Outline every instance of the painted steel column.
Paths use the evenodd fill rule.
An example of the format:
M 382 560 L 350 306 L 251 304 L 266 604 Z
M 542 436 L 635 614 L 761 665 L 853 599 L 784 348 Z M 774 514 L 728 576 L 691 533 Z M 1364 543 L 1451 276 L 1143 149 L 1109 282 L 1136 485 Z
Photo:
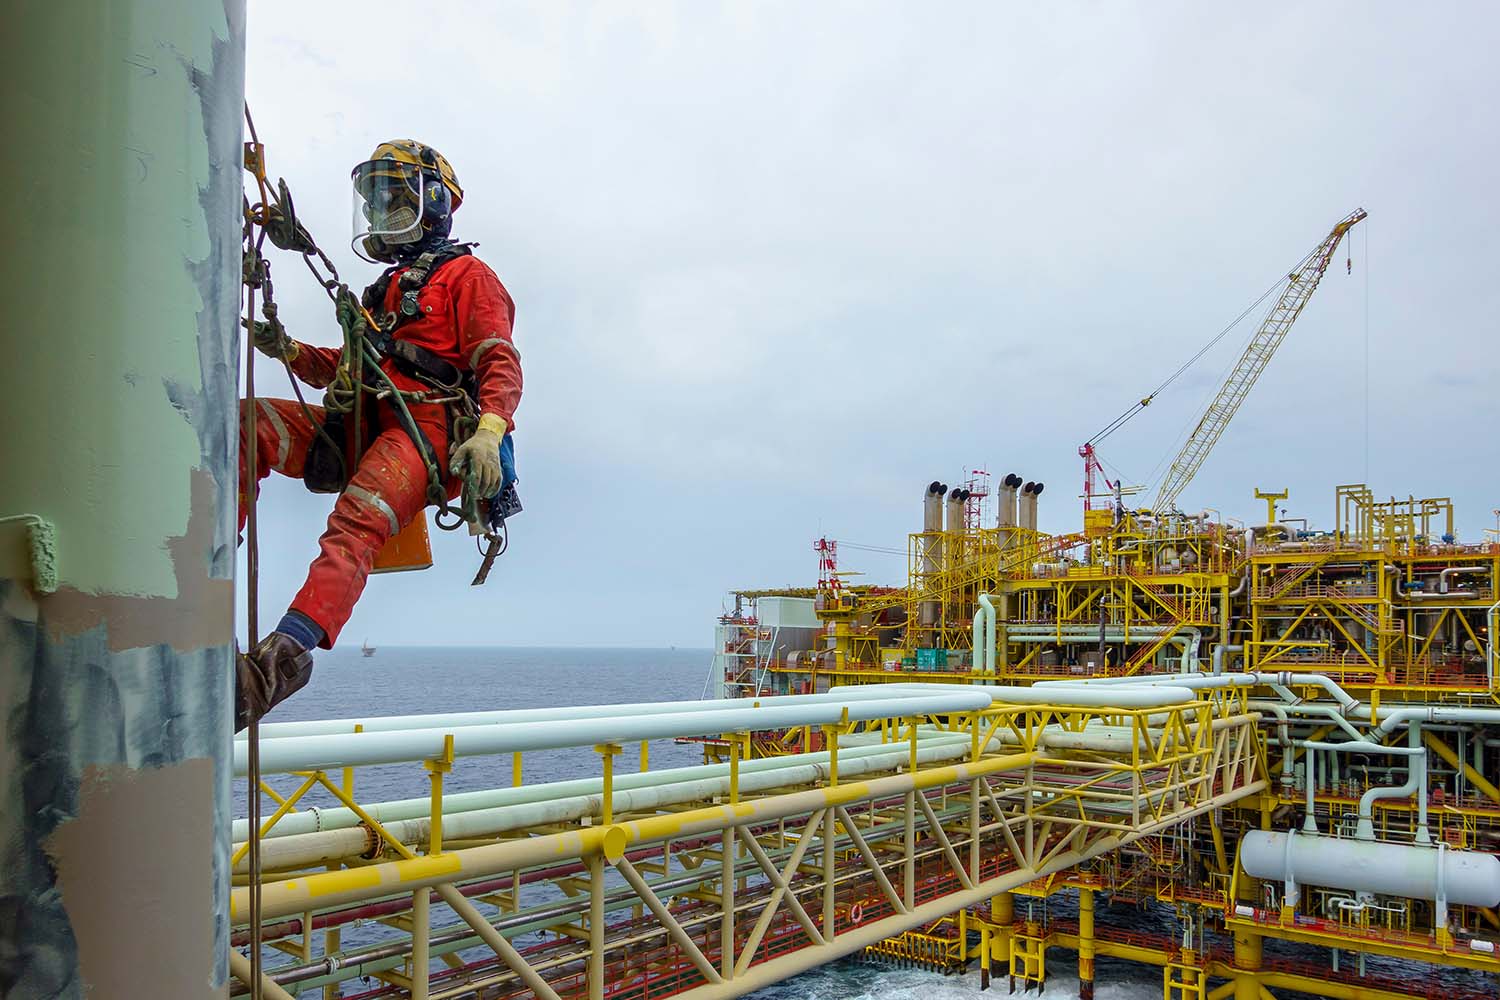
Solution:
M 411 977 L 410 1000 L 428 1000 L 430 983 L 430 890 L 424 887 L 412 893 L 411 922 L 412 945 L 411 952 Z
M 1258 973 L 1262 963 L 1262 938 L 1260 934 L 1236 928 L 1234 935 L 1234 964 L 1235 968 L 1234 983 L 1234 1000 L 1260 1000 L 1260 986 Z
M 1095 906 L 1094 891 L 1088 887 L 1079 888 L 1079 931 L 1078 935 L 1079 989 L 1080 1000 L 1094 1000 L 1095 968 Z
M 1008 891 L 992 895 L 990 902 L 990 921 L 996 928 L 991 937 L 990 947 L 993 961 L 1000 964 L 1008 971 L 1010 963 L 1012 928 L 1014 920 L 1014 895 Z
M 229 771 L 235 534 L 238 310 L 244 73 L 244 0 L 160 0 L 93 5 L 22 0 L 8 5 L 1 41 L 0 202 L 8 250 L 0 256 L 0 426 L 0 792 L 0 948 L 10 995 L 73 998 L 143 990 L 159 998 L 223 996 L 228 974 Z M 34 526 L 34 514 L 56 529 L 40 560 L 45 585 L 39 589 L 28 544 Z
M 590 900 L 588 923 L 589 950 L 587 964 L 587 988 L 589 1000 L 602 1000 L 605 987 L 604 946 L 605 932 L 604 879 L 604 858 L 596 853 L 585 859 L 588 871 Z

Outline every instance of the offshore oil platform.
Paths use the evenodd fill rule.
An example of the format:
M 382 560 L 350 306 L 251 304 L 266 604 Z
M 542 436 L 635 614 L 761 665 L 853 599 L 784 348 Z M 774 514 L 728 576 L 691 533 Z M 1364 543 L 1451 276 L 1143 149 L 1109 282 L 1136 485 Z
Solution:
M 233 737 L 236 380 L 243 195 L 244 5 L 171 0 L 116 18 L 77 18 L 40 3 L 16 11 L 6 69 L 14 150 L 83 150 L 40 171 L 14 161 L 16 246 L 0 265 L 9 294 L 0 416 L 31 431 L 30 448 L 10 450 L 0 498 L 0 992 L 21 997 L 380 997 L 575 1000 L 737 997 L 850 955 L 967 973 L 975 989 L 1042 990 L 1065 958 L 1091 997 L 1101 959 L 1159 967 L 1165 1000 L 1306 995 L 1340 998 L 1493 997 L 1500 966 L 1500 670 L 1494 650 L 1500 544 L 1459 541 L 1447 499 L 1380 499 L 1366 485 L 1337 486 L 1331 529 L 1289 516 L 1270 492 L 1265 522 L 1239 524 L 1175 503 L 1317 286 L 1356 212 L 1294 268 L 1256 335 L 1148 508 L 1099 474 L 1094 440 L 1080 448 L 1086 471 L 1081 531 L 1053 536 L 1037 528 L 1042 486 L 1019 479 L 924 484 L 903 587 L 845 586 L 834 542 L 819 541 L 820 579 L 805 589 L 741 591 L 717 625 L 713 699 L 266 723 Z M 701 765 L 653 768 L 650 747 L 663 739 L 701 744 Z M 535 782 L 535 755 L 571 756 L 578 778 Z M 88 282 L 92 295 L 18 294 L 63 273 Z M 457 792 L 454 783 L 499 762 L 510 780 Z M 393 799 L 378 792 L 403 767 L 425 794 Z M 234 782 L 255 806 L 234 819 Z
M 1330 528 L 1291 514 L 1287 492 L 1257 491 L 1266 519 L 1243 524 L 1175 503 L 1300 312 L 1360 211 L 1345 218 L 1294 269 L 1148 507 L 1127 505 L 1131 491 L 1104 476 L 1092 441 L 1079 450 L 1085 466 L 1081 531 L 1052 535 L 1037 528 L 1042 485 L 1016 476 L 923 486 L 904 587 L 846 586 L 835 541 L 819 539 L 815 586 L 739 591 L 716 627 L 712 700 L 263 724 L 253 766 L 248 738 L 234 743 L 235 774 L 258 769 L 269 817 L 235 821 L 229 858 L 232 995 L 603 998 L 736 997 L 847 955 L 972 975 L 975 989 L 1043 990 L 1061 960 L 1091 998 L 1101 958 L 1159 967 L 1163 1000 L 1298 995 L 1352 998 L 1491 997 L 1500 964 L 1500 790 L 1495 784 L 1500 683 L 1491 645 L 1500 544 L 1460 542 L 1447 498 L 1380 499 L 1364 484 L 1335 487 Z M 431 794 L 389 802 L 361 796 L 360 768 L 401 763 L 425 771 Z M 509 758 L 510 786 L 451 794 L 444 784 L 472 758 Z M 528 783 L 526 754 L 571 749 L 596 776 Z M 701 744 L 703 765 L 653 770 L 648 748 L 662 738 Z

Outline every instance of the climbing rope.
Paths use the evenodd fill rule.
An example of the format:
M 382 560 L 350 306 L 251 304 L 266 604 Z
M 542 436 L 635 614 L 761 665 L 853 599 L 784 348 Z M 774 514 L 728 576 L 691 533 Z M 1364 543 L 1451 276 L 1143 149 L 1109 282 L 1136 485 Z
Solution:
M 504 551 L 506 540 L 503 524 L 498 533 L 487 525 L 480 509 L 476 473 L 466 471 L 459 508 L 449 504 L 443 475 L 407 404 L 443 404 L 460 408 L 451 425 L 454 444 L 466 439 L 476 429 L 478 415 L 469 397 L 455 386 L 431 385 L 431 391 L 399 389 L 382 367 L 382 359 L 367 334 L 380 326 L 375 318 L 341 280 L 335 266 L 298 220 L 286 180 L 278 180 L 274 194 L 266 178 L 265 152 L 247 104 L 244 111 L 249 140 L 244 147 L 244 165 L 254 179 L 258 199 L 254 205 L 244 197 L 242 241 L 246 344 L 245 404 L 242 413 L 246 476 L 247 641 L 252 650 L 259 643 L 258 472 L 257 398 L 255 384 L 255 342 L 258 329 L 270 328 L 280 340 L 288 339 L 274 296 L 270 262 L 262 251 L 268 238 L 276 247 L 298 253 L 311 274 L 336 307 L 344 342 L 340 360 L 324 398 L 324 410 L 351 415 L 354 428 L 353 456 L 356 463 L 363 452 L 365 395 L 390 402 L 422 458 L 428 475 L 427 503 L 438 508 L 435 521 L 442 530 L 454 530 L 468 522 L 490 546 L 476 583 L 481 582 L 496 554 Z M 248 775 L 247 785 L 250 951 L 250 1000 L 263 1000 L 262 943 L 261 779 L 258 720 L 250 722 L 247 729 Z M 338 461 L 341 482 L 347 483 L 349 470 L 342 443 L 335 441 L 309 408 L 285 352 L 280 359 L 304 416 Z
M 258 642 L 258 448 L 253 329 L 256 292 L 261 285 L 265 267 L 261 251 L 266 235 L 264 227 L 256 228 L 250 208 L 247 204 L 244 227 L 246 268 L 245 293 L 247 327 L 245 404 L 243 417 L 245 429 L 247 481 L 248 485 L 246 534 L 247 594 L 247 641 L 252 651 Z M 250 984 L 250 1000 L 262 1000 L 262 900 L 260 834 L 260 769 L 258 719 L 249 722 L 247 738 L 248 758 L 247 798 L 249 849 Z M 246 165 L 255 164 L 252 172 L 256 178 L 262 206 L 267 200 L 263 163 L 263 151 L 247 104 L 245 114 L 251 141 L 246 147 Z M 252 260 L 254 264 L 253 276 L 249 271 Z

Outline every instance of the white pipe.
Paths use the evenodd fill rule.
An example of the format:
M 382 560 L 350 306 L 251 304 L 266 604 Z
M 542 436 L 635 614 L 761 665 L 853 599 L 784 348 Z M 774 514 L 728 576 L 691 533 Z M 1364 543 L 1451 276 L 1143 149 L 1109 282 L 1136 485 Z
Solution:
M 696 701 L 672 701 L 476 711 L 472 712 L 360 717 L 338 719 L 267 723 L 261 726 L 261 741 L 281 738 L 354 733 L 356 725 L 367 733 L 556 721 L 570 721 L 634 715 L 662 715 L 748 707 L 746 698 L 722 698 Z M 754 703 L 766 707 L 888 697 L 886 684 L 843 686 L 834 691 L 811 694 L 767 696 L 754 699 Z M 235 738 L 243 743 L 248 737 L 243 732 Z
M 517 725 L 491 725 L 350 734 L 289 737 L 261 742 L 261 771 L 268 774 L 436 759 L 444 752 L 444 738 L 452 735 L 455 756 L 472 756 L 760 730 L 772 730 L 855 721 L 982 710 L 989 707 L 989 697 L 972 688 L 949 685 L 951 693 L 871 699 L 825 700 L 795 704 L 589 719 L 543 721 Z M 245 775 L 248 765 L 248 744 L 239 742 L 233 748 L 234 774 Z
M 1181 674 L 1191 673 L 1187 667 L 1196 662 L 1201 633 L 1198 629 L 1189 627 L 1153 626 L 1130 628 L 1128 637 L 1123 629 L 1105 629 L 1105 642 L 1121 642 L 1136 641 L 1137 636 L 1143 639 L 1161 638 L 1164 633 L 1170 633 L 1166 642 L 1182 650 Z M 1050 641 L 1070 643 L 1098 642 L 1099 630 L 1094 626 L 1068 626 L 1026 625 L 1010 627 L 1007 632 L 1007 641 L 1031 643 Z M 1070 681 L 1051 681 L 1038 683 L 1086 683 L 1089 678 Z M 1135 678 L 1112 678 L 1104 680 L 1132 680 Z M 1141 675 L 1147 677 L 1163 675 Z M 1185 637 L 1178 633 L 1188 633 Z
M 1228 653 L 1236 653 L 1243 654 L 1244 648 L 1243 644 L 1218 643 L 1215 647 L 1211 656 L 1212 674 L 1216 676 L 1223 674 Z M 1242 578 L 1240 586 L 1237 590 L 1243 588 L 1245 582 L 1248 578 L 1248 574 Z M 1233 591 L 1230 596 L 1235 596 Z
M 1255 878 L 1292 881 L 1298 873 L 1307 873 L 1313 885 L 1415 899 L 1437 900 L 1441 886 L 1449 904 L 1492 907 L 1500 903 L 1500 858 L 1478 851 L 1438 851 L 1431 847 L 1284 832 L 1251 830 L 1241 840 L 1241 864 L 1247 874 Z
M 1099 707 L 1129 709 L 1173 706 L 1192 702 L 1196 697 L 1192 691 L 1184 687 L 1154 686 L 1147 690 L 1064 688 L 1060 685 L 1045 686 L 1038 684 L 1027 687 L 984 685 L 976 685 L 973 689 L 989 693 L 997 704 L 1040 704 L 1076 707 Z
M 602 777 L 595 777 L 446 794 L 443 799 L 444 816 L 480 809 L 516 806 L 561 798 L 598 793 L 603 787 Z M 298 811 L 287 814 L 265 835 L 265 839 L 355 827 L 362 823 L 361 817 L 346 807 L 324 808 L 299 805 Z M 613 788 L 620 791 L 728 775 L 731 765 L 726 763 L 614 774 Z M 425 796 L 365 804 L 360 807 L 378 822 L 418 818 L 430 814 L 431 797 Z M 738 765 L 743 774 L 802 764 L 824 763 L 831 757 L 828 751 L 743 760 Z M 861 737 L 846 736 L 839 739 L 841 762 L 891 750 L 890 743 L 864 742 Z M 919 747 L 942 745 L 971 745 L 970 735 L 923 726 L 919 728 Z M 248 836 L 248 820 L 234 819 L 230 837 L 241 842 Z M 870 734 L 868 739 L 880 740 L 879 734 Z M 908 753 L 910 744 L 902 743 Z
M 1293 773 L 1292 742 L 1290 738 L 1288 714 L 1285 706 L 1272 702 L 1248 702 L 1247 707 L 1254 711 L 1269 712 L 1277 718 L 1278 741 L 1283 749 L 1283 755 L 1280 781 L 1282 785 L 1289 787 L 1293 781 Z
M 442 815 L 444 838 L 459 840 L 487 837 L 546 824 L 569 822 L 602 813 L 602 792 Z M 262 843 L 262 863 L 270 870 L 289 870 L 357 855 L 368 850 L 368 832 L 361 827 L 269 839 Z M 707 800 L 727 794 L 730 781 L 728 773 L 718 776 L 612 791 L 611 806 L 616 813 L 657 811 L 668 806 Z M 830 763 L 783 762 L 782 767 L 740 772 L 738 786 L 742 792 L 757 792 L 797 785 L 808 785 L 829 779 Z M 911 750 L 907 744 L 887 744 L 876 752 L 839 761 L 840 779 L 890 770 L 908 764 Z M 381 823 L 391 836 L 403 843 L 425 842 L 430 832 L 430 816 Z M 967 740 L 918 747 L 917 758 L 919 765 L 963 758 L 972 752 Z M 235 872 L 248 871 L 248 861 L 242 860 Z
M 996 623 L 997 613 L 989 593 L 980 593 L 977 598 L 979 604 L 984 613 L 984 657 L 985 671 L 992 676 L 995 672 L 996 652 L 996 640 L 997 630 Z
M 1306 674 L 1283 672 L 1244 672 L 1215 675 L 1211 673 L 1198 672 L 1175 675 L 1139 675 L 1115 678 L 1083 678 L 1039 681 L 1038 685 L 1096 685 L 1167 684 L 1197 689 L 1230 686 L 1252 686 L 1285 687 L 1290 684 L 1316 686 L 1324 690 L 1347 711 L 1351 712 L 1359 705 L 1358 701 L 1342 689 L 1333 679 L 1321 674 Z M 1289 692 L 1284 697 L 1291 704 L 1298 704 L 1301 700 Z
M 1444 594 L 1449 593 L 1449 581 L 1452 576 L 1477 573 L 1490 573 L 1489 567 L 1479 566 L 1466 566 L 1464 567 L 1451 567 L 1443 569 L 1439 575 L 1439 593 Z
M 1420 723 L 1413 721 L 1408 727 L 1409 748 L 1405 749 L 1380 746 L 1380 752 L 1408 755 L 1408 778 L 1401 786 L 1368 788 L 1359 801 L 1356 840 L 1375 840 L 1373 821 L 1373 802 L 1382 799 L 1403 799 L 1417 795 L 1418 815 L 1417 843 L 1424 844 L 1430 843 L 1430 834 L 1427 827 L 1426 753 L 1421 744 Z
M 1500 725 L 1500 708 L 1487 709 L 1451 706 L 1424 706 L 1398 709 L 1383 717 L 1374 732 L 1385 735 L 1393 734 L 1400 726 L 1415 722 L 1419 725 L 1424 722 L 1489 725 Z M 1372 722 L 1374 715 L 1369 705 L 1360 705 L 1350 715 Z
M 1294 705 L 1268 701 L 1252 700 L 1247 703 L 1247 707 L 1256 711 L 1269 711 L 1275 714 L 1288 714 L 1309 715 L 1324 719 L 1336 725 L 1353 740 L 1366 740 L 1366 735 L 1355 728 L 1337 707 L 1329 705 L 1304 702 Z
M 1487 657 L 1489 684 L 1491 691 L 1495 690 L 1497 686 L 1497 678 L 1495 648 L 1496 644 L 1496 624 L 1497 610 L 1500 610 L 1500 599 L 1495 604 L 1491 605 L 1486 614 L 1487 635 Z
M 980 673 L 984 668 L 985 657 L 982 645 L 984 613 L 984 607 L 977 607 L 974 613 L 972 621 L 971 646 L 971 673 Z

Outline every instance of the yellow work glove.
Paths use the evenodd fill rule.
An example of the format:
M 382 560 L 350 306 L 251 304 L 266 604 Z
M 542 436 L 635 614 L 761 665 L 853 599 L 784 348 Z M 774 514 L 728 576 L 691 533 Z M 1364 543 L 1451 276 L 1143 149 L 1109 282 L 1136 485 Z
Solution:
M 294 360 L 299 352 L 299 345 L 287 335 L 284 327 L 278 322 L 268 322 L 256 321 L 250 329 L 256 351 L 273 360 Z M 241 327 L 247 326 L 246 320 L 241 319 Z
M 480 417 L 478 430 L 452 452 L 450 463 L 450 471 L 455 477 L 464 478 L 466 474 L 473 474 L 478 495 L 481 499 L 489 499 L 499 491 L 502 481 L 502 474 L 499 453 L 500 444 L 508 428 L 505 419 L 493 414 L 486 414 Z

